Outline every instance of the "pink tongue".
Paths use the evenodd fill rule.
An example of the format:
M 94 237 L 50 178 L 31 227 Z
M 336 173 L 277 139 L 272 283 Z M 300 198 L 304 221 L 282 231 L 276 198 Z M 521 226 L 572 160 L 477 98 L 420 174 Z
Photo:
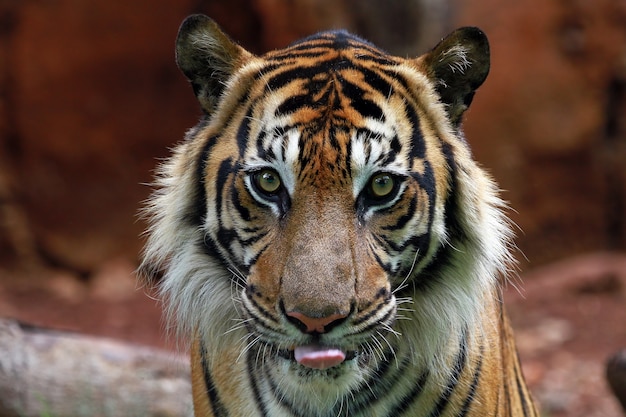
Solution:
M 295 348 L 294 353 L 296 361 L 301 365 L 314 369 L 323 370 L 338 365 L 344 361 L 346 356 L 345 353 L 338 349 L 330 348 L 314 345 L 307 345 L 305 346 L 299 346 Z

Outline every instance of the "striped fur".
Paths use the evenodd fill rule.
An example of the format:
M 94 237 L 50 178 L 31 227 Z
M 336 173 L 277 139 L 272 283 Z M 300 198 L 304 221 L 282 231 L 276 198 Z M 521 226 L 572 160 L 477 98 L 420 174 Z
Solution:
M 258 58 L 235 44 L 208 18 L 196 14 L 182 23 L 177 42 L 177 63 L 189 80 L 205 114 L 160 170 L 156 189 L 146 211 L 151 222 L 141 271 L 150 278 L 162 274 L 160 285 L 168 313 L 184 338 L 191 341 L 195 416 L 335 417 L 340 416 L 537 416 L 522 376 L 511 331 L 501 303 L 499 282 L 511 266 L 511 234 L 495 184 L 473 160 L 460 128 L 462 115 L 490 69 L 487 38 L 476 28 L 463 28 L 452 33 L 430 52 L 416 59 L 396 58 L 345 32 L 324 32 Z M 312 369 L 293 352 L 311 346 L 326 353 L 331 348 L 341 352 L 341 362 Z

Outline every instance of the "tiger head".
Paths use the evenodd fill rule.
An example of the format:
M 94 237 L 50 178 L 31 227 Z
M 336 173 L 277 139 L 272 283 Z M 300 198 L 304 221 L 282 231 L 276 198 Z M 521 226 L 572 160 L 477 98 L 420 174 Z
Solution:
M 489 71 L 489 47 L 485 35 L 477 28 L 463 28 L 453 32 L 428 53 L 412 60 L 393 56 L 344 31 L 323 32 L 280 50 L 256 57 L 229 39 L 211 19 L 194 15 L 182 24 L 176 46 L 178 65 L 189 80 L 205 114 L 164 165 L 148 209 L 151 225 L 142 269 L 149 275 L 163 271 L 160 287 L 167 299 L 169 310 L 183 330 L 203 341 L 213 362 L 235 356 L 236 361 L 263 368 L 293 391 L 333 379 L 337 390 L 352 388 L 386 362 L 410 360 L 433 372 L 448 367 L 447 346 L 475 324 L 495 286 L 497 273 L 508 264 L 508 230 L 494 184 L 472 159 L 460 129 L 461 117 Z

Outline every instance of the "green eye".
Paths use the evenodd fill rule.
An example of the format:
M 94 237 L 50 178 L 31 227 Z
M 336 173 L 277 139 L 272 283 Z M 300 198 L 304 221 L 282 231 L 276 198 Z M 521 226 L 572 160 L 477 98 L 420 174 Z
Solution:
M 254 180 L 256 185 L 261 192 L 268 194 L 272 194 L 278 191 L 282 184 L 279 176 L 274 170 L 268 169 L 264 169 L 254 174 Z
M 373 176 L 370 180 L 369 190 L 372 197 L 380 199 L 389 196 L 395 188 L 395 184 L 394 179 L 391 174 L 384 173 L 380 173 Z

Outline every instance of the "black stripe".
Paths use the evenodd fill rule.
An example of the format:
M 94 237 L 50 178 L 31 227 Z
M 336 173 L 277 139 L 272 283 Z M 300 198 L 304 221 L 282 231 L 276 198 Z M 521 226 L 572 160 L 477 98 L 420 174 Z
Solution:
M 391 60 L 383 55 L 377 55 L 375 54 L 371 55 L 367 55 L 359 53 L 357 58 L 358 62 L 371 62 L 379 65 L 383 65 L 390 66 L 397 65 L 397 63 Z M 362 45 L 358 45 L 359 49 L 366 49 Z
M 524 389 L 525 385 L 524 381 L 522 379 L 519 368 L 516 365 L 515 370 L 515 377 L 517 390 L 520 400 L 521 405 L 523 410 L 523 415 L 528 416 L 530 415 L 529 411 L 529 407 L 526 396 L 526 393 Z
M 215 208 L 217 212 L 218 222 L 222 225 L 221 217 L 221 213 L 223 209 L 222 205 L 223 203 L 223 193 L 225 185 L 232 171 L 233 166 L 231 157 L 221 161 L 215 180 L 216 195 L 215 197 L 216 201 Z
M 409 120 L 410 125 L 412 126 L 413 132 L 411 139 L 411 150 L 408 157 L 412 160 L 415 159 L 425 159 L 426 155 L 426 144 L 421 131 L 420 122 L 419 118 L 417 114 L 416 109 L 407 102 L 404 106 L 405 110 L 405 114 Z
M 416 382 L 412 389 L 407 395 L 403 396 L 399 403 L 394 406 L 388 414 L 389 417 L 395 417 L 403 414 L 418 399 L 422 393 L 429 376 L 429 374 L 426 370 L 425 372 L 421 374 L 419 378 Z
M 285 50 L 290 56 L 290 52 L 296 50 L 302 50 L 302 51 L 315 48 L 331 48 L 333 44 L 336 32 L 321 32 L 304 38 L 296 41 L 289 45 Z
M 390 231 L 396 231 L 401 229 L 405 227 L 410 220 L 415 216 L 415 212 L 417 207 L 417 203 L 418 199 L 417 194 L 414 194 L 411 198 L 409 205 L 405 213 L 401 215 L 398 219 L 395 224 L 388 226 L 383 226 L 381 230 Z
M 461 217 L 461 208 L 459 203 L 457 190 L 458 186 L 458 171 L 459 169 L 456 162 L 453 148 L 450 144 L 444 141 L 441 141 L 441 148 L 447 164 L 448 166 L 450 182 L 449 192 L 445 204 L 445 223 L 448 234 L 452 241 L 464 241 L 468 239 L 467 235 L 459 220 Z
M 368 246 L 369 252 L 374 257 L 377 262 L 383 269 L 385 271 L 393 275 L 393 269 L 391 263 L 385 261 L 379 256 L 373 243 L 368 242 Z M 380 236 L 376 235 L 371 235 L 374 239 L 380 246 L 384 246 L 385 242 Z M 387 251 L 383 249 L 383 252 L 387 253 Z
M 436 183 L 434 173 L 431 163 L 426 159 L 421 161 L 424 167 L 424 173 L 415 172 L 411 172 L 410 175 L 428 195 L 430 206 L 431 209 L 429 213 L 430 219 L 432 219 L 436 198 L 437 191 L 436 187 Z M 444 169 L 446 167 L 440 167 Z
M 350 82 L 340 77 L 341 90 L 344 96 L 351 100 L 351 106 L 365 118 L 369 117 L 384 122 L 385 118 L 383 111 L 378 104 L 371 100 L 365 98 L 366 92 L 361 86 Z M 358 68 L 359 71 L 365 71 L 361 68 Z
M 258 297 L 263 297 L 264 295 L 260 293 L 256 287 L 252 285 L 246 285 L 247 300 L 254 306 L 255 312 L 254 314 L 248 312 L 248 314 L 254 321 L 254 322 L 263 327 L 269 329 L 273 333 L 284 335 L 285 333 L 277 328 L 279 322 L 274 315 L 257 303 L 255 299 L 255 295 Z M 266 324 L 263 320 L 270 322 L 273 326 Z M 244 303 L 244 308 L 248 309 L 247 308 Z
M 394 133 L 394 137 L 389 140 L 390 150 L 395 154 L 396 154 L 400 153 L 402 149 L 402 145 L 400 141 L 397 133 Z
M 442 150 L 450 173 L 449 176 L 450 185 L 444 206 L 444 222 L 450 244 L 445 244 L 439 247 L 436 252 L 432 257 L 430 263 L 425 267 L 420 275 L 421 278 L 417 284 L 424 287 L 434 285 L 434 281 L 442 277 L 441 270 L 451 264 L 452 257 L 459 252 L 454 246 L 459 246 L 467 241 L 468 237 L 460 222 L 463 215 L 458 199 L 457 184 L 458 170 L 452 146 L 442 140 Z
M 373 70 L 360 66 L 358 67 L 359 71 L 364 75 L 364 80 L 373 90 L 377 91 L 386 98 L 388 95 L 392 94 L 394 90 L 390 82 L 381 76 L 381 74 Z M 395 80 L 395 76 L 391 78 Z
M 249 351 L 246 358 L 247 362 L 247 373 L 249 377 L 251 387 L 253 392 L 254 398 L 254 403 L 257 405 L 262 417 L 266 417 L 270 415 L 269 414 L 260 392 L 257 379 L 255 377 L 257 374 L 254 364 L 255 361 Z M 244 395 L 243 393 L 240 395 Z
M 245 239 L 241 238 L 239 234 L 237 234 L 237 239 L 240 244 L 244 247 L 250 246 L 256 243 L 262 239 L 269 233 L 266 232 L 262 232 L 264 233 L 258 233 L 255 235 L 251 237 Z
M 197 247 L 201 248 L 201 251 L 210 257 L 210 258 L 217 259 L 221 265 L 226 266 L 231 265 L 230 261 L 224 257 L 217 247 L 217 245 L 215 241 L 207 235 L 201 238 L 197 243 Z M 248 273 L 247 269 L 243 269 L 242 267 L 238 267 L 240 272 L 246 277 Z M 237 280 L 240 284 L 245 285 L 245 283 L 237 274 L 236 276 Z
M 250 133 L 250 122 L 252 118 L 252 114 L 254 103 L 252 103 L 249 107 L 238 128 L 236 136 L 239 153 L 239 158 L 242 159 L 248 146 Z
M 457 415 L 459 417 L 464 417 L 468 415 L 469 411 L 474 400 L 477 389 L 480 382 L 483 361 L 484 351 L 484 346 L 482 343 L 480 347 L 479 361 L 474 371 L 474 376 L 471 384 L 467 394 L 460 411 Z
M 246 266 L 248 269 L 249 270 L 250 269 L 250 265 L 255 265 L 259 257 L 268 249 L 269 245 L 267 245 L 263 246 L 247 263 Z
M 334 41 L 332 45 L 332 49 L 339 50 L 343 50 L 358 47 L 362 44 L 367 42 L 344 30 L 330 32 L 334 35 Z
M 221 249 L 228 253 L 230 255 L 231 259 L 234 258 L 234 254 L 232 252 L 232 242 L 239 239 L 235 230 L 231 228 L 220 227 L 217 232 L 217 240 Z
M 279 62 L 283 64 L 300 59 L 304 59 L 317 58 L 323 57 L 328 51 L 328 45 L 312 45 L 302 48 L 296 48 L 288 50 L 284 53 L 273 55 L 268 58 L 268 61 L 275 62 Z M 295 51 L 299 51 L 302 50 L 302 52 L 293 52 Z
M 389 79 L 393 79 L 395 82 L 400 84 L 406 92 L 406 93 L 410 93 L 414 91 L 414 87 L 411 87 L 412 83 L 409 82 L 404 76 L 399 73 L 395 69 L 391 69 L 387 70 L 381 69 L 381 72 L 386 75 Z
M 464 331 L 461 339 L 460 350 L 456 358 L 452 374 L 449 379 L 447 386 L 445 387 L 434 408 L 427 417 L 439 417 L 447 406 L 454 391 L 460 380 L 460 377 L 466 365 L 467 359 L 467 333 Z
M 321 73 L 326 74 L 328 71 L 328 64 L 323 66 L 320 64 L 310 67 L 298 66 L 290 69 L 281 71 L 269 78 L 266 83 L 265 90 L 268 93 L 278 90 L 294 80 L 303 79 L 311 79 Z
M 227 410 L 222 403 L 208 366 L 206 354 L 206 348 L 203 342 L 200 342 L 200 358 L 202 365 L 204 380 L 211 406 L 212 412 L 215 417 L 227 417 L 229 414 Z
M 392 366 L 393 361 L 389 360 L 379 362 L 379 366 L 374 371 L 369 379 L 361 384 L 348 398 L 353 400 L 347 404 L 348 406 L 344 416 L 351 417 L 363 412 L 367 408 L 375 401 L 380 401 L 387 395 L 394 392 L 411 364 L 410 357 L 405 357 L 403 361 L 397 366 Z M 421 379 L 416 382 L 416 386 L 423 386 Z M 397 415 L 392 413 L 388 415 L 394 417 Z
M 215 206 L 217 219 L 219 227 L 217 233 L 217 242 L 222 250 L 227 251 L 232 257 L 231 246 L 232 241 L 237 238 L 235 230 L 223 226 L 222 214 L 224 210 L 223 204 L 224 194 L 224 190 L 227 181 L 233 169 L 232 159 L 229 158 L 221 162 L 215 180 L 216 193 L 215 200 Z
M 287 115 L 293 113 L 304 107 L 316 108 L 315 103 L 313 103 L 312 98 L 310 94 L 303 94 L 301 95 L 293 95 L 289 97 L 278 106 L 275 111 L 275 116 Z
M 505 395 L 505 411 L 506 409 L 509 415 L 513 415 L 512 403 L 511 400 L 510 391 L 510 387 L 508 381 L 507 377 L 503 378 L 503 391 Z
M 287 395 L 282 391 L 271 377 L 268 371 L 264 368 L 264 374 L 266 381 L 268 381 L 271 391 L 277 403 L 288 410 L 293 416 L 300 417 L 307 417 L 298 410 L 295 405 L 291 400 L 292 398 Z
M 239 193 L 239 189 L 234 185 L 231 189 L 231 199 L 240 218 L 246 222 L 250 222 L 253 218 L 251 214 L 249 209 L 241 204 L 240 194 Z
M 195 174 L 196 178 L 196 184 L 189 212 L 182 213 L 184 221 L 193 226 L 200 226 L 204 224 L 207 208 L 205 184 L 205 172 L 209 155 L 217 141 L 217 137 L 215 136 L 206 139 L 196 164 L 196 170 Z M 203 122 L 201 122 L 198 127 L 194 128 L 194 133 L 189 134 L 190 140 L 194 139 Z
M 383 241 L 386 246 L 393 251 L 400 253 L 406 251 L 410 247 L 416 248 L 422 253 L 426 253 L 427 250 L 430 243 L 430 232 L 426 232 L 425 234 L 421 235 L 416 235 L 411 237 L 405 241 L 398 244 L 393 241 L 383 237 Z
M 379 303 L 376 307 L 376 308 L 366 314 L 362 315 L 353 321 L 351 322 L 351 326 L 357 326 L 367 321 L 368 321 L 374 316 L 384 307 L 385 307 L 386 303 Z M 377 322 L 384 322 L 384 320 L 377 320 Z M 393 309 L 389 311 L 393 314 Z M 355 333 L 349 333 L 352 334 L 357 334 Z M 361 331 L 358 332 L 361 333 Z
M 264 142 L 266 137 L 268 133 L 262 129 L 256 139 L 256 153 L 259 158 L 263 160 L 268 161 L 275 159 L 276 155 L 271 147 L 267 149 L 264 148 Z M 274 137 L 271 139 L 274 140 L 280 136 L 277 132 L 274 132 Z

